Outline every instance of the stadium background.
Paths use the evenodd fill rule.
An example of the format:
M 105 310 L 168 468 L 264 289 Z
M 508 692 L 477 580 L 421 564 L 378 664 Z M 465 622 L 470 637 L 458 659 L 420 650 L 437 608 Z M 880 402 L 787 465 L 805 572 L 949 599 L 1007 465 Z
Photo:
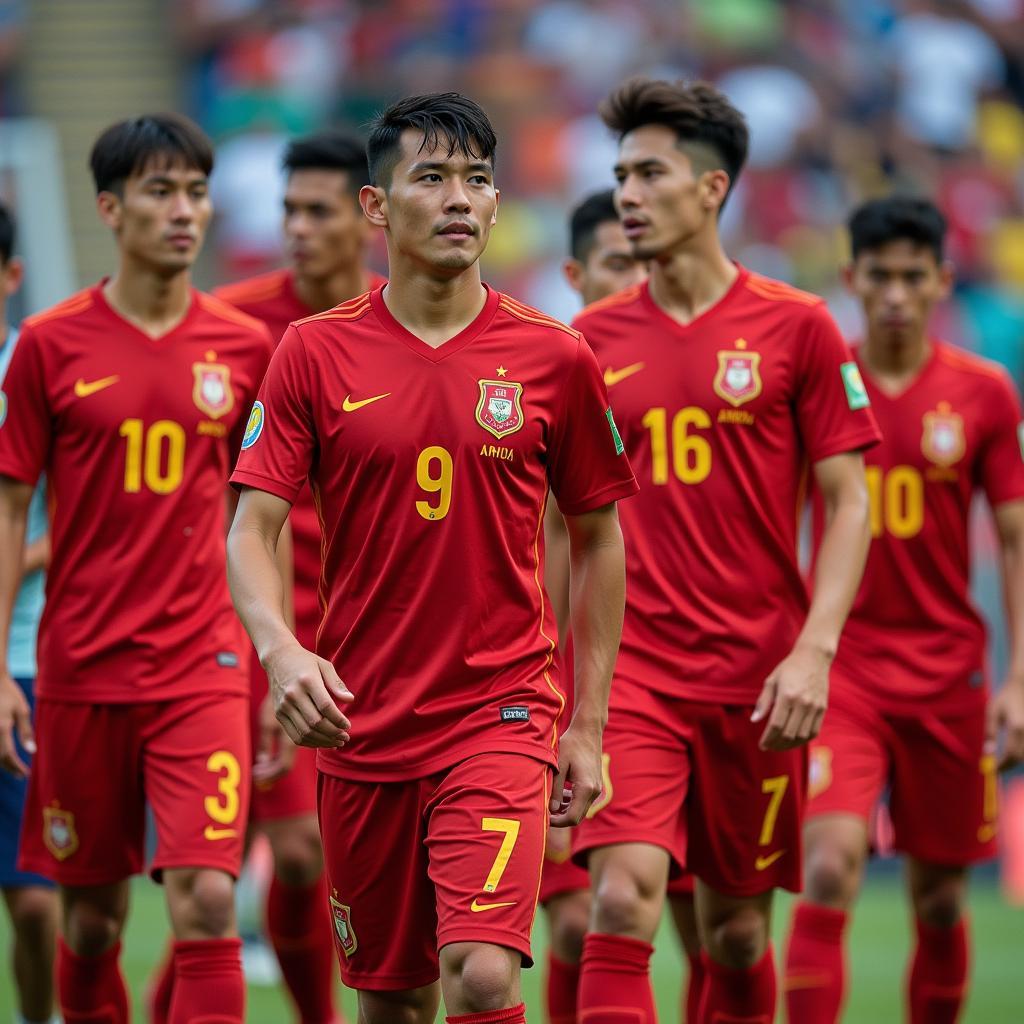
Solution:
M 500 220 L 483 263 L 486 279 L 552 314 L 569 319 L 577 306 L 558 269 L 565 255 L 567 210 L 582 194 L 609 185 L 614 146 L 593 111 L 610 86 L 631 72 L 713 80 L 746 112 L 752 129 L 751 161 L 724 215 L 728 251 L 748 266 L 825 295 L 847 335 L 856 336 L 860 319 L 836 279 L 845 251 L 842 221 L 852 203 L 896 188 L 920 190 L 937 198 L 950 220 L 950 254 L 957 264 L 958 286 L 936 325 L 947 338 L 1006 364 L 1020 387 L 1024 369 L 1024 0 L 390 0 L 0 0 L 0 190 L 18 214 L 29 281 L 11 313 L 29 313 L 110 271 L 114 249 L 95 216 L 85 157 L 97 132 L 112 120 L 148 109 L 184 109 L 208 130 L 219 147 L 213 187 L 218 219 L 196 275 L 202 287 L 238 278 L 279 263 L 280 153 L 287 137 L 333 123 L 358 129 L 384 103 L 407 92 L 460 89 L 482 102 L 499 130 Z M 1019 975 L 1024 935 L 1024 869 L 1024 779 L 1012 780 L 1001 867 L 980 871 L 975 890 L 975 987 L 965 1020 L 979 1024 L 1024 1021 Z M 874 867 L 853 935 L 853 991 L 848 1021 L 896 1020 L 908 921 L 891 864 Z M 141 881 L 125 961 L 137 987 L 161 946 L 165 922 L 157 893 Z M 979 515 L 976 589 L 987 612 L 999 608 L 992 533 Z M 678 961 L 667 933 L 655 967 L 664 1020 L 675 1020 Z M 278 992 L 254 988 L 250 1020 L 286 1020 Z M 9 984 L 1 976 L 0 1021 L 11 1017 Z M 1001 629 L 993 652 L 997 677 L 1006 655 Z M 538 970 L 525 983 L 536 1020 Z M 383 250 L 378 244 L 372 262 L 383 271 Z

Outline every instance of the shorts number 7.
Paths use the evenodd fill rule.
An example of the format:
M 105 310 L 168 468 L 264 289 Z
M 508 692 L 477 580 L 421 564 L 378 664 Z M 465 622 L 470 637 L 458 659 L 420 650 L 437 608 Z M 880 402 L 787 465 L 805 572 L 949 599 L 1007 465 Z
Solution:
M 502 841 L 483 888 L 485 892 L 492 893 L 496 890 L 506 869 L 517 841 L 520 829 L 520 821 L 516 819 L 489 817 L 483 817 L 481 826 L 484 831 L 504 833 Z
M 771 844 L 780 807 L 788 786 L 789 780 L 789 775 L 767 778 L 762 781 L 762 792 L 770 795 L 769 804 L 764 817 L 759 840 L 759 846 L 767 846 Z

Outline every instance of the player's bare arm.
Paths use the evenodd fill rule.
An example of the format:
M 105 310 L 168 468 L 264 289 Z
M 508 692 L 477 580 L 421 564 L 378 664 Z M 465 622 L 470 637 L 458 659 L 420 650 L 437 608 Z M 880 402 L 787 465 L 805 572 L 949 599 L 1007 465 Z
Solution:
M 278 720 L 291 741 L 302 746 L 340 748 L 349 738 L 350 721 L 338 708 L 337 702 L 349 703 L 353 698 L 330 663 L 301 647 L 287 623 L 285 608 L 285 585 L 276 558 L 277 544 L 291 505 L 279 497 L 250 488 L 242 489 L 234 522 L 228 536 L 228 577 L 235 606 L 266 672 Z
M 1005 610 L 1010 646 L 1010 661 L 1002 687 L 989 703 L 987 738 L 989 752 L 996 754 L 1002 732 L 1002 750 L 999 756 L 999 770 L 1005 770 L 1024 762 L 1024 501 L 1012 501 L 995 506 L 994 515 L 1001 551 L 1001 567 Z
M 558 773 L 552 791 L 551 824 L 557 826 L 577 825 L 601 791 L 601 739 L 607 719 L 610 684 L 622 628 L 625 594 L 624 544 L 614 503 L 584 515 L 564 517 L 569 539 L 570 587 L 570 616 L 574 645 L 575 701 L 572 719 L 560 742 Z M 562 808 L 561 794 L 565 785 L 571 783 L 572 797 L 567 807 Z
M 545 556 L 544 585 L 551 602 L 556 621 L 560 648 L 564 648 L 569 629 L 569 542 L 565 521 L 554 499 L 550 498 L 546 509 L 544 522 Z
M 870 539 L 868 498 L 862 456 L 858 451 L 824 458 L 814 464 L 815 479 L 823 499 L 826 522 L 814 574 L 812 603 L 805 623 L 790 654 L 770 674 L 759 697 L 752 720 L 768 719 L 759 745 L 765 750 L 785 750 L 804 744 L 819 734 L 827 705 L 829 669 L 864 570 Z
M 9 674 L 6 657 L 12 611 L 23 574 L 23 554 L 27 515 L 33 487 L 0 475 L 0 767 L 20 777 L 25 777 L 29 771 L 17 752 L 14 741 L 15 731 L 26 749 L 34 751 L 33 734 L 29 709 L 24 696 Z

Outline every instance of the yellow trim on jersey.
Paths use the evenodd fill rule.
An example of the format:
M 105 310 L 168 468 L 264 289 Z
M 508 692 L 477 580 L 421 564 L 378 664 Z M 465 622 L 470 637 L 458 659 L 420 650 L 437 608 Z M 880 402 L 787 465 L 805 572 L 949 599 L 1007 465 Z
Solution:
M 560 707 L 553 724 L 551 746 L 553 750 L 557 746 L 558 736 L 558 725 L 566 706 L 565 694 L 551 681 L 550 670 L 557 647 L 554 640 L 545 633 L 544 624 L 546 602 L 540 576 L 540 564 L 539 543 L 549 493 L 546 489 L 541 501 L 534 545 L 535 567 L 534 577 L 540 601 L 540 615 L 539 630 L 541 637 L 548 643 L 549 648 L 542 671 L 542 676 L 549 687 L 559 700 Z

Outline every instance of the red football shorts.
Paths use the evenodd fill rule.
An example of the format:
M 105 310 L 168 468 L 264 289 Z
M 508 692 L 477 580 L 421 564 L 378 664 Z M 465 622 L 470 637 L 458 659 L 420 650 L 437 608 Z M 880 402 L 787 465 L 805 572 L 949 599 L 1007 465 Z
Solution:
M 491 943 L 519 951 L 528 966 L 531 962 L 530 935 L 537 903 L 548 823 L 548 802 L 553 774 L 549 765 L 523 755 L 497 753 L 474 756 L 432 776 L 401 782 L 366 783 L 319 774 L 319 817 L 330 889 L 330 909 L 343 982 L 351 988 L 371 990 L 407 990 L 427 985 L 439 979 L 438 951 L 448 943 L 468 941 Z
M 574 834 L 573 853 L 582 862 L 590 849 L 626 843 L 645 843 L 662 847 L 671 854 L 673 878 L 685 868 L 718 893 L 740 897 L 754 895 L 779 887 L 798 892 L 801 887 L 801 818 L 804 800 L 807 756 L 806 748 L 783 752 L 764 752 L 757 747 L 765 723 L 750 723 L 751 706 L 716 705 L 671 698 L 647 692 L 630 695 L 619 693 L 604 734 L 605 790 Z
M 236 876 L 240 867 L 248 806 L 251 757 L 246 696 L 217 693 L 157 702 L 94 705 L 38 698 L 35 727 L 38 749 L 32 768 L 18 864 L 66 886 L 110 884 L 143 871 L 146 810 L 147 801 L 156 818 L 158 845 L 150 870 L 158 881 L 163 868 L 217 868 Z
M 285 775 L 271 784 L 253 784 L 250 817 L 251 823 L 280 820 L 316 814 L 317 804 L 316 749 L 297 746 L 292 769 Z M 260 706 L 268 694 L 267 676 L 253 651 L 251 662 L 251 693 L 250 720 L 253 755 L 258 751 Z
M 895 848 L 924 862 L 945 865 L 964 865 L 995 856 L 998 821 L 998 788 L 995 757 L 984 754 L 985 706 L 981 700 L 971 712 L 948 716 L 939 712 L 897 716 L 878 710 L 851 685 L 835 684 L 822 731 L 811 747 L 808 818 L 835 813 L 853 814 L 868 822 L 876 804 L 888 786 Z
M 570 893 L 590 888 L 589 872 L 571 859 L 571 848 L 572 830 L 564 828 L 549 828 L 542 877 L 539 902 L 543 905 L 556 898 Z

